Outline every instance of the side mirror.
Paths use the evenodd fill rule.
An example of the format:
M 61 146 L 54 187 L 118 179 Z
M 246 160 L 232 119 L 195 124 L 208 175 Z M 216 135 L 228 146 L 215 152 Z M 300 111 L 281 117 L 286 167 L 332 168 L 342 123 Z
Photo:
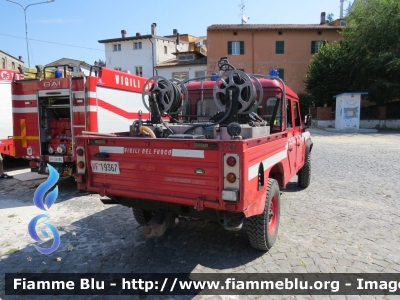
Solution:
M 303 128 L 307 128 L 311 126 L 311 115 L 307 114 L 308 115 L 305 115 L 304 119 Z

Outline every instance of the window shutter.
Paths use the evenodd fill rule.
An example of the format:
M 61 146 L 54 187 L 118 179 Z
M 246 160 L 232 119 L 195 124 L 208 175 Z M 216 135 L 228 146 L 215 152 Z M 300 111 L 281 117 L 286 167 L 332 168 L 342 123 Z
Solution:
M 284 54 L 284 41 L 276 41 L 276 52 L 274 53 L 279 54 Z
M 244 41 L 240 41 L 240 54 L 244 54 Z
M 231 56 L 232 52 L 232 42 L 228 41 L 228 54 L 230 54 Z
M 316 53 L 315 50 L 316 43 L 317 42 L 313 41 L 311 43 L 311 54 L 315 54 Z

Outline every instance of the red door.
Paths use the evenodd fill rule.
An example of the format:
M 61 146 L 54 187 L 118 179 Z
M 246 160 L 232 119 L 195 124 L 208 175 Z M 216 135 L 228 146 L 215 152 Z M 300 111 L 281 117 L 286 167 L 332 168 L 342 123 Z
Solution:
M 297 171 L 296 170 L 296 159 L 297 145 L 297 141 L 295 133 L 295 129 L 293 119 L 293 111 L 292 109 L 293 105 L 292 100 L 288 99 L 287 102 L 287 112 L 286 110 L 287 121 L 288 145 L 288 158 L 290 167 L 290 171 L 291 177 L 295 175 Z
M 296 172 L 301 168 L 304 162 L 305 148 L 304 139 L 302 138 L 301 131 L 301 119 L 300 108 L 299 104 L 297 100 L 293 100 L 293 108 L 294 134 L 296 138 L 296 168 L 297 168 Z

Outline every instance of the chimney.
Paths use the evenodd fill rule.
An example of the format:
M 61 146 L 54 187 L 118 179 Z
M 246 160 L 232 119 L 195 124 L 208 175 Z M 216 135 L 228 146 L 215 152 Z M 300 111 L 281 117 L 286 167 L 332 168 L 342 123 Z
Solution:
M 136 37 L 142 36 L 141 35 L 138 31 L 136 34 Z
M 321 14 L 321 23 L 320 24 L 322 25 L 326 23 L 326 22 L 325 18 L 326 14 L 327 13 L 323 12 Z
M 173 29 L 173 35 L 177 35 L 178 31 L 177 29 Z
M 156 25 L 157 27 L 156 23 L 152 23 L 151 28 L 151 33 L 152 35 L 156 35 Z
M 121 30 L 122 39 L 123 38 L 127 37 L 126 36 L 126 30 Z
M 17 58 L 21 61 L 24 59 L 22 58 L 24 57 L 20 56 Z

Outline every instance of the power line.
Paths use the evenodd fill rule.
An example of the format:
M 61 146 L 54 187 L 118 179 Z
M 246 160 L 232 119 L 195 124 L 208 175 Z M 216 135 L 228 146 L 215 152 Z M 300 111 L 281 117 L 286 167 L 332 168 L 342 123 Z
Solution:
M 90 50 L 103 51 L 105 50 L 99 49 L 86 47 L 71 45 L 60 43 L 46 41 L 34 39 L 29 38 L 28 40 L 36 41 L 45 43 L 61 45 L 66 46 L 78 48 L 88 49 Z M 0 33 L 0 35 L 16 38 L 22 39 L 26 39 L 24 37 L 20 37 L 11 35 L 5 34 Z

